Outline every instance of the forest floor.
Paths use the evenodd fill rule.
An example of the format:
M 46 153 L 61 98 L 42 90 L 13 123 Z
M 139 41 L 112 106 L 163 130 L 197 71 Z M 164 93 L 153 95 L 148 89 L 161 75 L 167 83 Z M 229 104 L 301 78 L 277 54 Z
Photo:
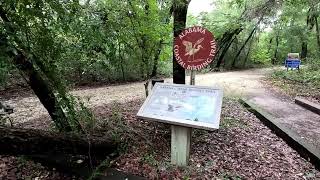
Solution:
M 170 128 L 165 124 L 140 120 L 135 116 L 145 97 L 144 86 L 142 82 L 111 86 L 90 88 L 81 88 L 71 93 L 82 97 L 93 110 L 97 118 L 102 120 L 99 126 L 107 131 L 111 129 L 116 137 L 126 143 L 120 156 L 111 162 L 113 167 L 126 172 L 146 177 L 150 179 L 171 179 L 175 177 L 179 179 L 224 179 L 228 178 L 237 179 L 319 179 L 320 173 L 308 162 L 302 158 L 281 139 L 276 136 L 253 115 L 244 108 L 237 101 L 238 97 L 264 93 L 266 89 L 273 89 L 263 81 L 264 77 L 273 70 L 269 69 L 250 69 L 252 70 L 213 73 L 197 75 L 196 80 L 196 85 L 217 86 L 223 87 L 225 96 L 222 112 L 221 125 L 219 130 L 210 132 L 202 130 L 194 130 L 192 137 L 190 164 L 187 168 L 178 168 L 170 165 Z M 51 121 L 45 110 L 35 96 L 25 93 L 21 96 L 18 92 L 14 97 L 5 94 L 1 100 L 15 108 L 15 113 L 10 117 L 13 121 L 14 126 L 28 128 L 50 129 Z M 12 174 L 11 170 L 16 168 L 8 168 L 11 164 L 0 156 L 0 173 Z M 170 78 L 165 82 L 173 82 Z M 46 169 L 42 175 L 48 173 Z
M 283 94 L 285 94 L 293 98 L 297 96 L 305 98 L 311 101 L 316 103 L 320 103 L 320 86 L 319 82 L 320 81 L 315 78 L 319 75 L 319 73 L 311 71 L 311 74 L 310 71 L 306 68 L 304 68 L 299 71 L 293 70 L 286 71 L 282 68 L 273 73 L 271 77 L 269 75 L 267 83 L 279 92 Z M 311 79 L 314 78 L 316 79 Z

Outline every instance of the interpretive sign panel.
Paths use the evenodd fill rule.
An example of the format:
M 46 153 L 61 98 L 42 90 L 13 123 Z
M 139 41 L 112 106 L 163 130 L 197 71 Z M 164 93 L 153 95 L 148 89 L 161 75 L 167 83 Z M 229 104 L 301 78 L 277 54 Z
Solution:
M 140 109 L 137 115 L 139 118 L 167 123 L 177 125 L 202 129 L 211 130 L 219 128 L 221 110 L 223 93 L 221 89 L 217 88 L 200 86 L 182 85 L 176 84 L 156 83 L 151 93 Z

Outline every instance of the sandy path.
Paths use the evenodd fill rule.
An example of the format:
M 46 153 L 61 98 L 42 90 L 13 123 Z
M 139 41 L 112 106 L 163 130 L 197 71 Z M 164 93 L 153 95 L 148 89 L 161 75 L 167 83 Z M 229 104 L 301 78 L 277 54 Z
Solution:
M 320 137 L 320 117 L 294 104 L 290 99 L 272 91 L 273 90 L 265 86 L 261 81 L 262 78 L 272 70 L 270 69 L 250 69 L 250 70 L 226 72 L 221 72 L 205 74 L 200 74 L 196 76 L 196 85 L 212 86 L 224 88 L 224 96 L 237 96 L 235 97 L 245 96 L 249 98 L 252 102 L 263 108 L 279 120 L 283 124 L 289 127 L 299 134 L 302 137 L 306 138 L 316 146 L 320 147 L 320 143 L 318 140 Z M 126 102 L 131 100 L 140 99 L 145 96 L 144 86 L 143 82 L 138 82 L 121 85 L 119 85 L 82 89 L 73 91 L 72 94 L 81 97 L 86 104 L 91 108 L 95 108 L 99 107 L 99 113 L 104 111 L 103 107 L 112 102 Z M 46 110 L 35 96 L 25 97 L 21 97 L 17 96 L 4 102 L 14 107 L 15 111 L 11 116 L 14 123 L 26 127 L 37 127 L 41 128 L 45 124 L 51 123 L 51 121 L 44 121 L 44 119 L 48 120 L 50 118 Z M 166 79 L 165 82 L 172 82 L 172 79 Z M 187 83 L 190 79 L 188 76 L 186 79 Z
M 196 75 L 196 85 L 216 86 L 223 87 L 225 95 L 231 95 L 240 96 L 252 92 L 256 92 L 257 90 L 261 90 L 262 85 L 259 80 L 261 78 L 265 76 L 265 74 L 271 69 L 251 69 L 251 70 L 227 72 L 223 72 L 206 74 Z M 84 89 L 72 91 L 72 94 L 80 97 L 92 108 L 105 105 L 114 101 L 121 102 L 137 99 L 144 97 L 145 95 L 143 82 L 139 82 L 135 83 L 131 83 L 123 85 L 119 85 Z M 31 121 L 41 121 L 45 118 L 49 118 L 49 116 L 45 109 L 35 96 L 28 97 L 15 97 L 5 101 L 5 103 L 14 107 L 15 111 L 11 116 L 15 123 L 19 124 L 22 123 L 27 123 Z M 166 79 L 165 82 L 172 82 L 172 79 Z M 189 82 L 189 76 L 185 79 Z

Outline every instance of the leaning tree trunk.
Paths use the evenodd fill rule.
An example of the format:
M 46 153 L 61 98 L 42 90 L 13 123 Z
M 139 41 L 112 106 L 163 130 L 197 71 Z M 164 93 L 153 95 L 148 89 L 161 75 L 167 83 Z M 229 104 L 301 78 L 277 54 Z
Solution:
M 97 156 L 102 157 L 107 155 L 116 151 L 117 147 L 117 143 L 109 138 L 90 138 L 79 136 L 50 132 L 39 130 L 31 129 L 33 130 L 27 129 L 9 128 L 0 126 L 0 154 L 13 155 L 34 155 L 41 154 L 54 155 L 63 154 L 84 155 L 88 156 L 88 152 Z
M 234 68 L 235 66 L 236 60 L 240 55 L 242 51 L 245 47 L 249 41 L 253 36 L 255 32 L 257 27 L 253 27 L 255 28 L 253 29 L 244 43 L 241 47 L 233 60 L 231 67 Z
M 55 124 L 60 131 L 71 131 L 72 129 L 63 110 L 59 105 L 52 86 L 48 79 L 44 77 L 44 75 L 35 68 L 34 62 L 27 58 L 27 55 L 21 50 L 17 48 L 12 48 L 8 50 L 7 49 L 6 53 L 9 57 L 13 59 L 13 62 L 17 69 L 18 69 L 22 72 L 26 79 L 28 79 L 28 83 L 41 102 L 47 110 Z M 5 27 L 10 34 L 11 32 L 14 37 L 16 30 L 10 25 L 12 24 L 6 14 L 2 6 L 0 6 L 0 16 L 2 20 L 5 24 Z M 9 45 L 8 40 L 8 36 L 1 33 L 1 40 L 0 45 L 5 47 Z
M 228 42 L 227 43 L 222 49 L 222 51 L 220 55 L 218 56 L 217 65 L 216 63 L 216 68 L 219 68 L 221 65 L 223 61 L 224 57 L 229 49 L 231 45 L 237 37 L 236 35 L 233 39 Z
M 314 17 L 315 19 L 316 32 L 317 40 L 318 50 L 320 54 L 320 31 L 318 21 L 318 17 L 316 16 Z
M 70 125 L 67 120 L 67 118 L 61 107 L 59 105 L 56 99 L 53 88 L 51 87 L 49 82 L 36 70 L 32 64 L 22 53 L 23 52 L 18 51 L 19 54 L 14 57 L 13 56 L 15 66 L 21 71 L 22 71 L 25 76 L 28 77 L 29 81 L 28 82 L 30 86 L 41 102 L 47 110 L 52 119 L 55 123 L 55 124 L 60 131 L 71 131 L 72 129 Z
M 178 37 L 179 35 L 183 30 L 185 28 L 187 15 L 188 6 L 190 2 L 190 0 L 174 0 L 173 5 L 174 29 L 174 38 Z M 175 56 L 173 56 L 173 83 L 180 84 L 185 84 L 185 69 L 181 66 L 180 66 L 176 60 Z
M 253 42 L 253 37 L 250 42 L 248 50 L 245 58 L 242 66 L 245 67 L 250 54 Z
M 236 38 L 236 36 L 244 29 L 242 28 L 237 28 L 230 32 L 228 31 L 224 33 L 221 39 L 222 40 L 218 40 L 219 47 L 217 52 L 218 56 L 214 57 L 217 59 L 217 63 L 215 67 L 215 68 L 219 68 L 221 65 L 223 61 L 224 57 L 229 49 L 231 45 Z

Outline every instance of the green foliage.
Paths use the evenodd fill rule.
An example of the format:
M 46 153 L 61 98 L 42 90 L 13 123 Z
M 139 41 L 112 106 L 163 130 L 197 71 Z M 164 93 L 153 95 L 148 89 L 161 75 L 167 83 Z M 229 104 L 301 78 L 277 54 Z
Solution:
M 268 23 L 266 16 L 270 16 L 271 19 L 273 14 L 277 9 L 277 3 L 272 2 L 268 3 L 265 1 L 256 0 L 252 1 L 244 0 L 235 0 L 225 1 L 219 0 L 214 2 L 215 6 L 214 10 L 208 13 L 201 13 L 198 17 L 191 17 L 188 24 L 195 24 L 195 18 L 201 23 L 201 25 L 209 29 L 214 35 L 218 43 L 218 52 L 215 59 L 223 64 L 225 68 L 239 68 L 247 66 L 250 63 L 264 63 L 269 60 L 267 59 L 260 60 L 260 58 L 265 58 L 269 55 L 263 51 L 254 53 L 254 58 L 252 58 L 252 53 L 258 49 L 251 48 L 257 46 L 259 40 L 258 36 L 263 26 L 260 24 Z
M 307 65 L 308 63 L 307 70 L 308 70 L 312 72 L 315 72 L 320 70 L 319 68 L 320 66 L 320 57 L 316 58 L 310 58 L 306 59 Z
M 67 115 L 68 121 L 74 131 L 79 131 L 78 126 L 79 122 L 80 123 L 81 131 L 88 133 L 92 132 L 95 126 L 96 120 L 91 110 L 87 107 L 86 106 L 80 98 L 72 96 L 73 95 L 67 94 L 66 95 L 60 98 L 59 99 L 59 105 L 64 109 L 67 111 Z
M 166 61 L 160 61 L 159 64 L 159 74 L 160 76 L 169 77 L 172 75 L 172 67 L 173 69 L 172 61 L 168 61 L 170 60 Z
M 6 61 L 1 61 L 0 59 L 0 87 L 3 86 L 5 86 L 7 82 L 9 75 L 9 74 L 11 67 Z M 0 58 L 1 60 L 1 56 Z
M 188 16 L 188 25 L 200 24 L 213 32 L 218 42 L 218 52 L 216 60 L 222 57 L 222 64 L 227 68 L 242 67 L 259 64 L 264 65 L 277 64 L 281 64 L 290 52 L 296 52 L 301 53 L 303 43 L 307 44 L 307 58 L 314 58 L 319 56 L 320 43 L 319 29 L 317 32 L 316 25 L 319 25 L 320 5 L 319 1 L 312 0 L 308 1 L 294 0 L 287 1 L 237 0 L 230 0 L 226 1 L 219 0 L 214 1 L 215 9 L 208 13 L 201 13 L 198 17 Z M 252 37 L 247 41 L 250 33 L 255 27 L 256 30 Z M 240 33 L 232 33 L 239 28 Z M 223 49 L 227 49 L 226 53 Z
M 201 23 L 201 25 L 207 28 L 212 32 L 214 33 L 214 35 L 217 39 L 221 38 L 224 33 L 229 30 L 237 27 L 242 26 L 242 22 L 238 21 L 242 10 L 243 9 L 235 7 L 235 5 L 230 4 L 230 1 L 227 1 L 219 0 L 215 2 L 215 8 L 212 12 L 208 13 L 202 13 L 197 17 L 196 17 Z M 188 24 L 193 23 L 189 21 L 195 21 L 194 18 L 190 18 L 189 20 L 188 18 Z
M 103 126 L 111 128 L 111 130 L 110 132 L 114 141 L 119 142 L 121 141 L 121 135 L 126 132 L 127 132 L 129 127 L 127 125 L 124 119 L 123 118 L 119 104 L 113 102 L 111 110 L 111 114 L 108 119 L 104 121 L 104 125 Z M 126 144 L 123 144 L 120 150 L 121 151 L 126 151 Z
M 256 51 L 255 54 L 251 55 L 251 59 L 252 63 L 257 64 L 270 64 L 271 60 L 270 54 L 268 53 L 266 49 L 261 49 L 260 51 Z
M 168 8 L 168 4 L 157 5 L 156 1 L 148 1 L 144 2 L 138 1 L 119 2 L 115 1 L 104 1 L 100 0 L 95 4 L 90 4 L 87 16 L 92 16 L 91 13 L 97 13 L 97 18 L 94 19 L 93 23 L 102 25 L 97 30 L 93 30 L 93 33 L 88 35 L 88 38 L 82 39 L 86 42 L 79 42 L 91 45 L 88 47 L 92 53 L 89 54 L 83 51 L 85 58 L 84 62 L 90 62 L 78 68 L 82 70 L 85 66 L 86 68 L 81 73 L 82 80 L 88 78 L 88 81 L 119 81 L 136 80 L 149 77 L 151 73 L 153 66 L 161 40 L 165 43 L 170 40 L 170 26 L 165 19 L 169 17 Z M 89 37 L 96 37 L 97 41 L 92 41 Z M 72 61 L 79 61 L 77 59 Z M 166 55 L 162 55 L 160 61 L 162 57 Z
M 86 1 L 63 1 L 55 2 L 48 0 L 36 0 L 34 1 L 8 1 L 0 3 L 2 14 L 11 22 L 0 21 L 0 34 L 5 40 L 0 43 L 3 49 L 19 49 L 27 56 L 36 70 L 53 90 L 58 104 L 66 115 L 68 122 L 73 130 L 90 128 L 94 126 L 94 117 L 81 101 L 68 93 L 67 88 L 69 84 L 75 84 L 99 82 L 129 81 L 150 78 L 152 72 L 158 69 L 158 74 L 169 75 L 169 62 L 172 52 L 169 48 L 172 40 L 169 9 L 171 5 L 170 1 L 140 1 L 136 0 L 128 1 L 99 0 L 94 2 Z M 0 51 L 0 85 L 5 84 L 7 76 L 10 72 L 11 59 L 7 57 L 7 51 Z
M 272 55 L 270 54 L 270 50 L 268 53 L 268 49 L 265 46 L 267 45 L 265 44 L 260 43 L 258 44 L 252 48 L 251 58 L 251 62 L 254 64 L 269 64 L 271 63 Z
M 14 21 L 19 32 L 14 39 L 19 39 L 19 46 L 25 49 L 29 49 L 35 56 L 41 60 L 41 66 L 39 66 L 43 71 L 60 76 L 60 80 L 67 80 L 66 84 L 79 84 L 97 82 L 108 82 L 138 80 L 148 78 L 152 72 L 159 48 L 162 50 L 160 56 L 160 61 L 168 61 L 173 51 L 164 50 L 170 48 L 172 40 L 169 9 L 171 4 L 170 1 L 162 1 L 158 2 L 153 0 L 147 1 L 122 1 L 100 0 L 93 2 L 64 2 L 55 3 L 48 1 L 43 1 L 37 0 L 35 1 L 7 2 L 2 5 L 6 8 L 9 7 L 16 7 L 16 11 L 20 14 L 7 14 Z M 0 82 L 3 82 L 7 73 L 2 67 L 5 58 L 0 58 Z M 168 69 L 163 67 L 159 68 L 159 74 L 168 74 Z M 165 65 L 167 67 L 165 63 L 159 63 L 159 66 Z
M 280 87 L 282 89 L 287 93 L 294 96 L 310 96 L 315 98 L 319 98 L 320 96 L 320 71 L 319 67 L 320 61 L 318 60 L 313 59 L 311 63 L 306 66 L 301 66 L 300 71 L 296 70 L 288 70 L 290 71 L 282 70 L 278 70 L 274 71 L 272 75 L 270 77 L 271 82 L 276 86 Z
M 315 68 L 310 66 L 306 67 L 302 67 L 300 71 L 296 70 L 291 70 L 287 71 L 283 70 L 279 70 L 275 71 L 272 75 L 272 78 L 279 79 L 287 80 L 289 84 L 290 83 L 300 83 L 308 86 L 319 87 L 320 87 L 320 69 Z

